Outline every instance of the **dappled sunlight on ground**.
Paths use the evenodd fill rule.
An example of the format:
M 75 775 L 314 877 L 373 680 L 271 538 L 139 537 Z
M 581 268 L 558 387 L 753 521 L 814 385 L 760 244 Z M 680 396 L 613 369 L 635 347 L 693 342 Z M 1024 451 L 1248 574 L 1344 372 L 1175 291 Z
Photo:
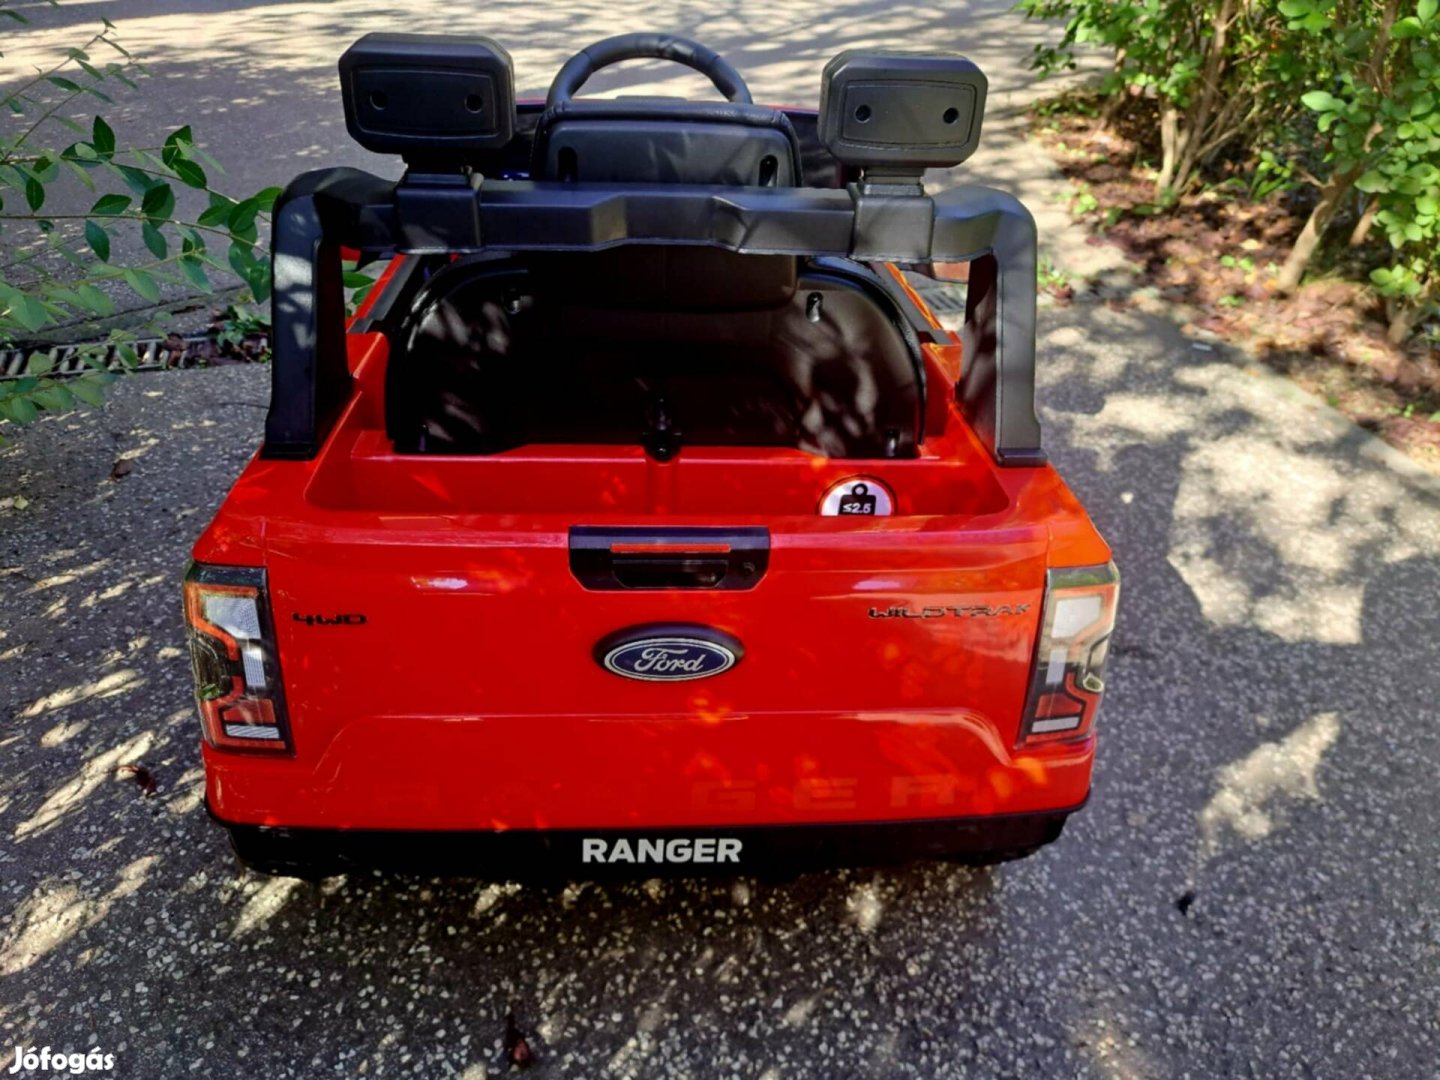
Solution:
M 1148 360 L 1104 347 L 1125 333 L 1148 334 L 1149 316 L 1101 309 L 1057 315 L 1067 323 L 1050 341 L 1058 346 L 1046 377 L 1053 382 L 1084 378 L 1094 409 L 1065 413 L 1061 423 L 1105 471 L 1119 471 L 1131 450 L 1144 447 L 1175 457 L 1179 481 L 1172 500 L 1168 560 L 1193 592 L 1202 612 L 1215 626 L 1256 626 L 1285 641 L 1357 645 L 1362 635 L 1362 606 L 1368 569 L 1434 550 L 1434 512 L 1440 502 L 1418 471 L 1369 472 L 1361 484 L 1352 469 L 1337 470 L 1331 455 L 1353 443 L 1358 433 L 1347 421 L 1264 370 L 1236 380 L 1232 363 L 1198 362 L 1173 330 L 1173 397 L 1167 402 L 1132 385 Z
M 103 783 L 113 780 L 116 770 L 121 764 L 142 759 L 151 749 L 153 738 L 151 732 L 144 732 L 86 761 L 79 772 L 48 796 L 35 813 L 15 827 L 15 837 L 23 839 L 52 827 L 66 815 L 79 809 L 94 790 Z
M 285 904 L 289 895 L 302 884 L 294 878 L 273 878 L 255 884 L 246 900 L 243 908 L 235 919 L 232 934 L 238 938 L 263 927 Z
M 135 893 L 143 887 L 156 859 L 151 855 L 131 861 L 120 873 L 118 880 L 108 892 L 96 899 L 86 899 L 79 886 L 67 881 L 43 891 L 38 890 L 16 908 L 0 946 L 0 973 L 11 975 L 23 972 L 81 931 L 100 924 L 114 903 Z
M 1208 858 L 1218 851 L 1227 835 L 1232 834 L 1245 841 L 1258 841 L 1270 835 L 1286 802 L 1303 799 L 1316 800 L 1323 798 L 1315 777 L 1322 760 L 1340 734 L 1340 719 L 1335 713 L 1320 713 L 1278 741 L 1263 743 L 1243 759 L 1222 767 L 1217 774 L 1217 791 L 1198 816 L 1204 857 Z

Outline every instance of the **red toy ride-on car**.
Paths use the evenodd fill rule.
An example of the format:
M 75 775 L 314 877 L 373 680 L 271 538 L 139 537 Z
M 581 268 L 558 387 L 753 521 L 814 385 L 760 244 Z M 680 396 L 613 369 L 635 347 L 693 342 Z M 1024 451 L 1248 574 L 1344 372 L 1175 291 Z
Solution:
M 823 70 L 819 112 L 754 105 L 741 76 L 714 52 L 679 37 L 637 33 L 594 44 L 562 67 L 545 102 L 515 101 L 510 57 L 489 38 L 368 35 L 339 62 L 348 129 L 365 148 L 405 158 L 399 183 L 341 167 L 301 175 L 277 201 L 273 221 L 273 392 L 262 445 L 197 543 L 185 590 L 210 810 L 252 867 L 307 875 L 369 864 L 516 876 L 759 870 L 939 855 L 995 862 L 1052 841 L 1089 792 L 1103 673 L 1119 588 L 1109 549 L 1044 455 L 1033 404 L 1036 251 L 1033 219 L 1011 195 L 980 186 L 925 193 L 923 170 L 959 165 L 978 145 L 987 82 L 963 57 L 844 52 Z M 669 58 L 705 73 L 727 101 L 575 97 L 598 67 L 637 57 Z M 901 271 L 968 279 L 963 334 L 946 332 Z M 341 257 L 390 261 L 362 311 L 346 326 Z

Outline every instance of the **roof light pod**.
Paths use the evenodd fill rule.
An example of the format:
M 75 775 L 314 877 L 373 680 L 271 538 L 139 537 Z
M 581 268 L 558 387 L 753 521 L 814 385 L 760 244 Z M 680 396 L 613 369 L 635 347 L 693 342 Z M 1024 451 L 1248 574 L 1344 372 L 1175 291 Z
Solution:
M 1021 728 L 1021 744 L 1080 739 L 1091 735 L 1104 687 L 1104 673 L 1110 637 L 1114 627 L 1119 589 L 1119 574 L 1112 563 L 1101 566 L 1049 570 L 1047 578 L 1046 602 L 1030 691 Z
M 291 746 L 263 569 L 211 566 L 193 563 L 184 584 L 185 608 L 198 708 L 205 740 L 218 749 L 290 752 Z

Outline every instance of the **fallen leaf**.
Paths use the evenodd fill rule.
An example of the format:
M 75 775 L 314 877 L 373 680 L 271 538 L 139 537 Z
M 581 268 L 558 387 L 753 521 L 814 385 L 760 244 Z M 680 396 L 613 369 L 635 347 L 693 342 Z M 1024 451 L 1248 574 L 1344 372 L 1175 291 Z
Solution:
M 507 1014 L 504 1042 L 505 1052 L 510 1063 L 521 1070 L 534 1064 L 536 1057 L 527 1040 L 516 1025 L 513 1011 Z
M 122 479 L 133 471 L 134 465 L 132 460 L 127 458 L 122 458 L 115 461 L 111 471 L 110 478 L 114 481 L 118 481 Z
M 155 778 L 148 768 L 141 764 L 123 764 L 118 767 L 117 771 L 124 774 L 129 774 L 141 789 L 144 797 L 149 798 L 157 792 L 157 784 Z

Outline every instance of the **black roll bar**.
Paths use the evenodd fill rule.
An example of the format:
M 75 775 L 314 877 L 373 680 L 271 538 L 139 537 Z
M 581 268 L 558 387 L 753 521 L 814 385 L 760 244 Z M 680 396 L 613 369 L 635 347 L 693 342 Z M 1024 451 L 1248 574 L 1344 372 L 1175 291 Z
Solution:
M 962 375 L 955 391 L 966 417 L 1002 466 L 1032 466 L 1045 462 L 1034 406 L 1036 277 L 1036 231 L 1032 216 L 1015 197 L 990 187 L 962 187 L 929 197 L 915 185 L 853 184 L 847 189 L 751 188 L 670 184 L 579 184 L 477 179 L 465 173 L 411 174 L 397 184 L 348 167 L 307 172 L 288 185 L 273 214 L 272 393 L 262 457 L 307 459 L 315 456 L 352 390 L 346 357 L 340 250 L 345 247 L 372 257 L 404 253 L 504 251 L 590 251 L 622 244 L 705 244 L 741 253 L 847 257 L 864 261 L 890 261 L 937 276 L 939 264 L 969 262 Z

